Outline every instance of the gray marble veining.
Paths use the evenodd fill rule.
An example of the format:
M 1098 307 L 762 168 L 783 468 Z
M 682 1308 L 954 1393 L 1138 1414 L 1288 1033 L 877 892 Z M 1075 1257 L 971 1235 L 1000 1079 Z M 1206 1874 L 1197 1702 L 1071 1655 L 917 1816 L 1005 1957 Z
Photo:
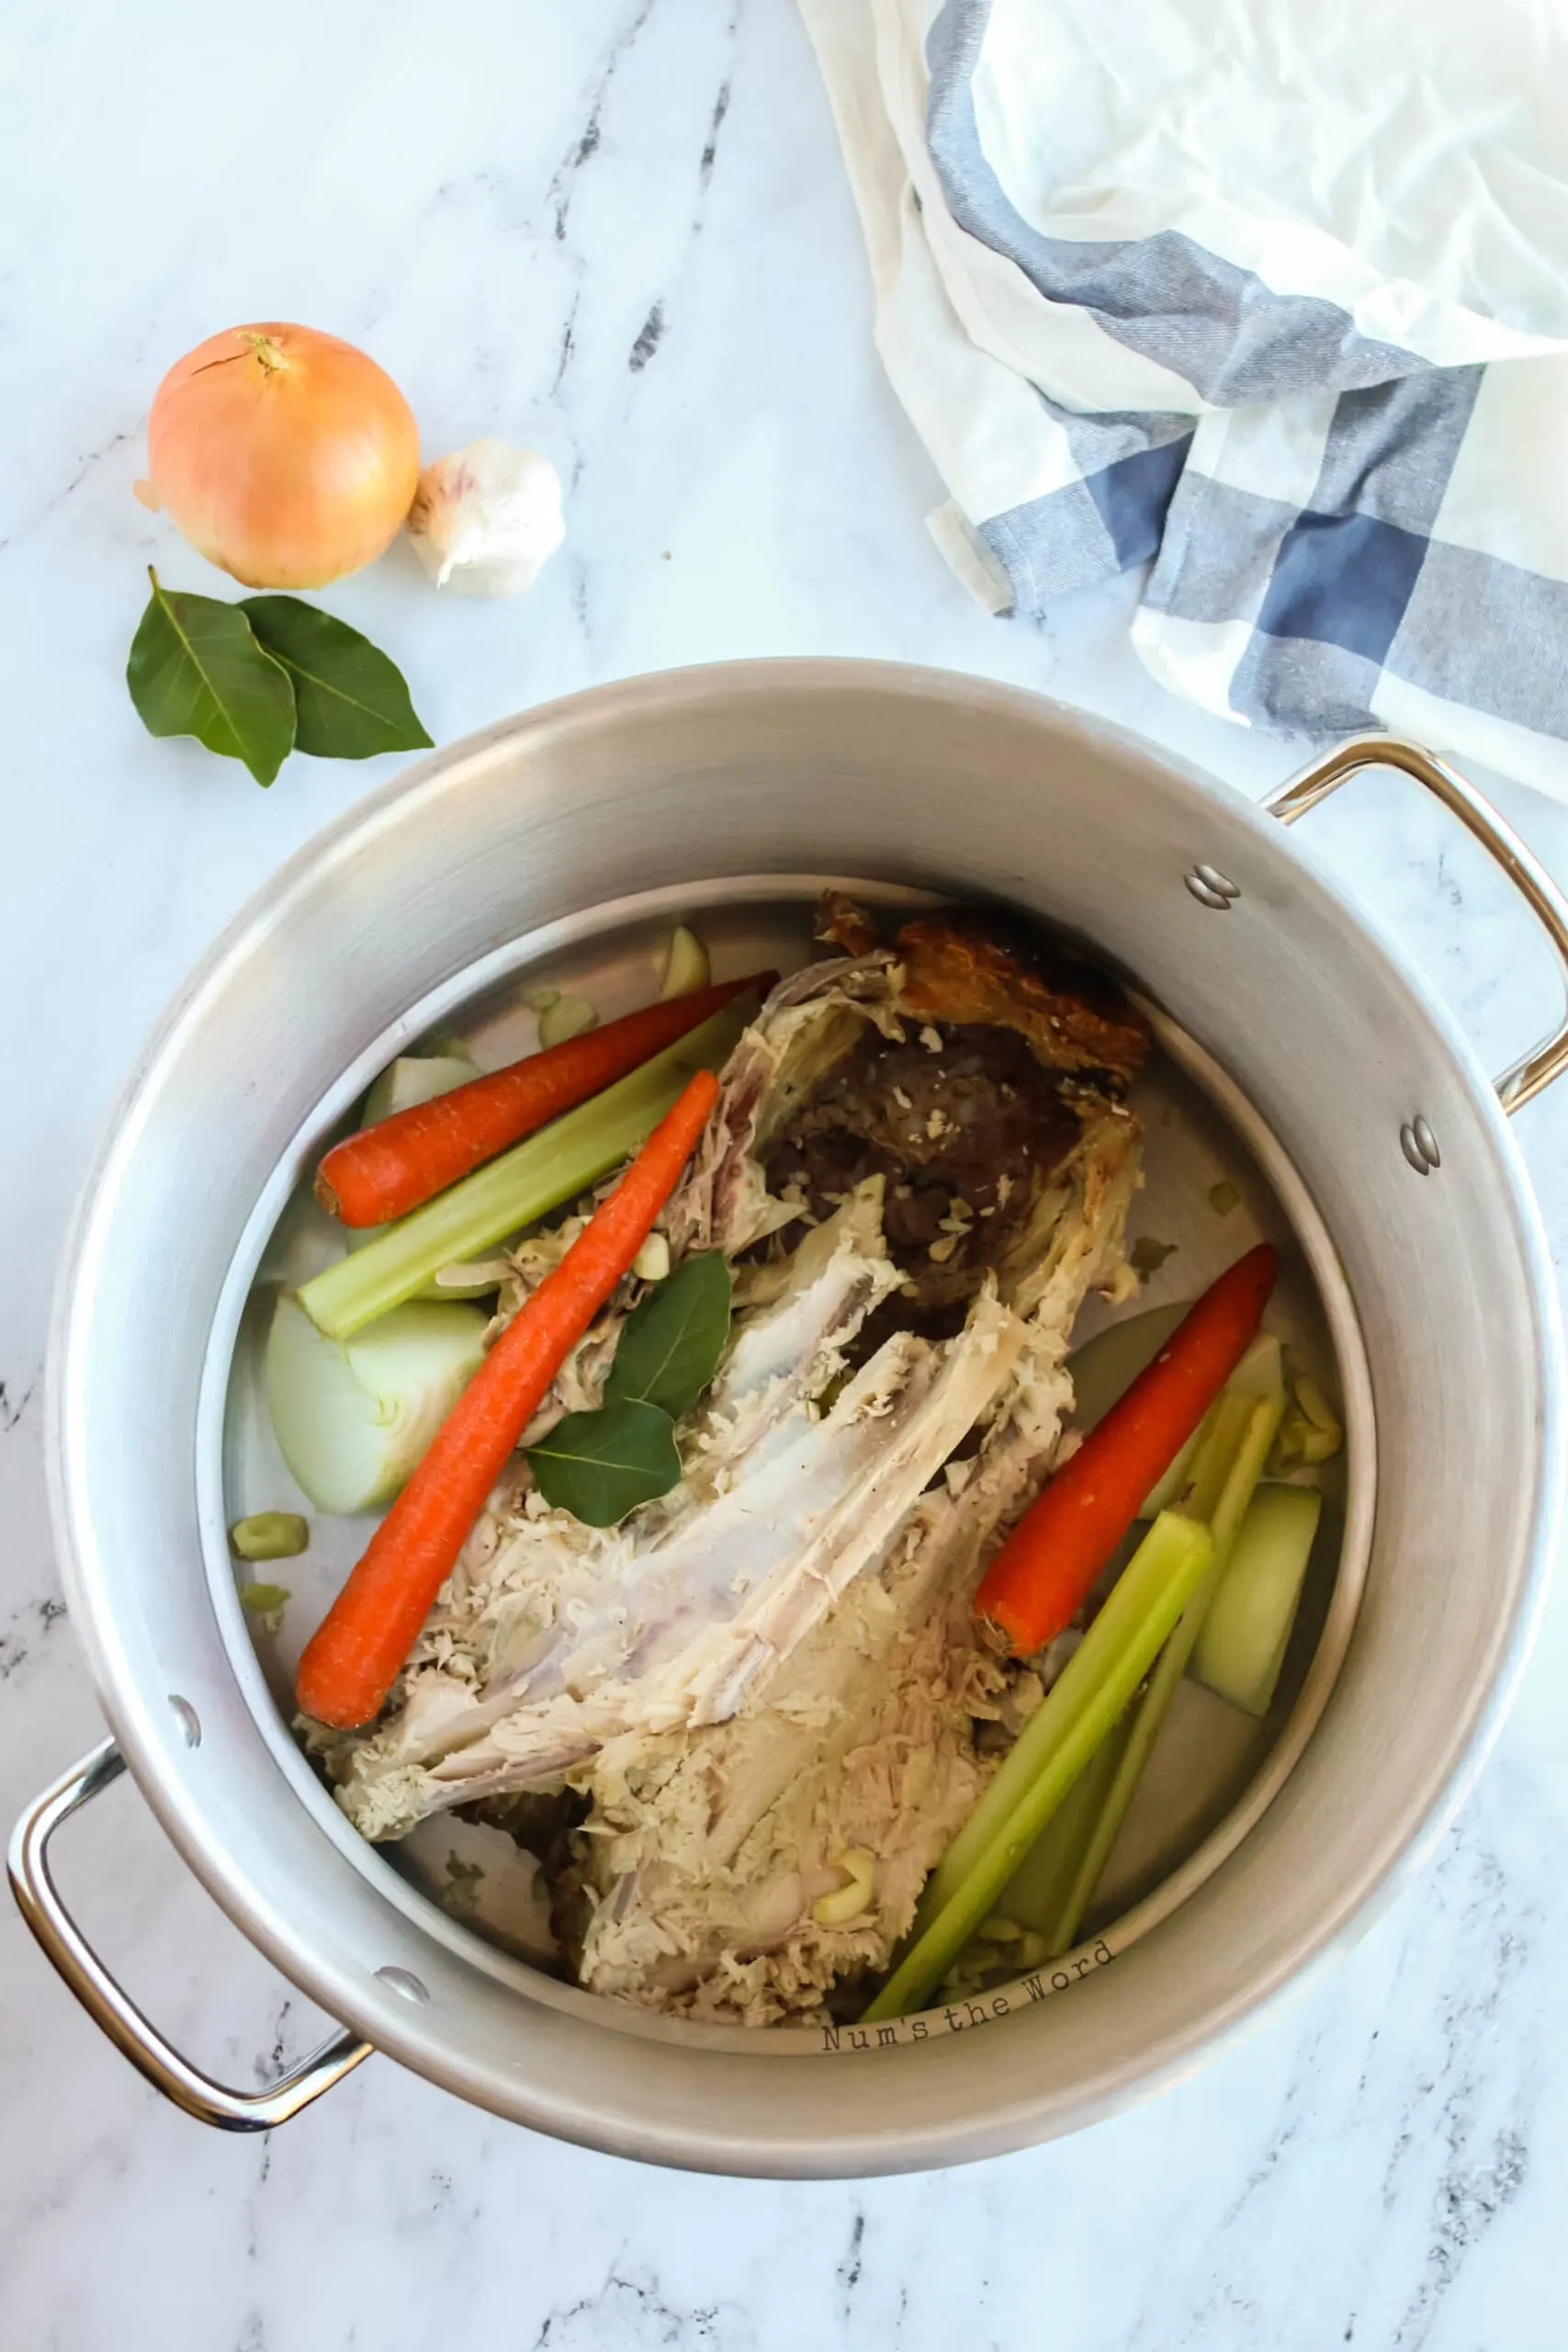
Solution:
M 410 392 L 432 452 L 491 431 L 547 448 L 569 483 L 567 548 L 519 603 L 436 602 L 404 549 L 326 600 L 399 656 L 438 741 L 549 695 L 642 668 L 751 653 L 845 650 L 924 661 L 1031 683 L 1113 715 L 1256 791 L 1294 764 L 1292 748 L 1232 731 L 1164 696 L 1125 649 L 1128 592 L 1069 602 L 1041 629 L 988 623 L 966 604 L 922 528 L 940 492 L 876 369 L 862 249 L 811 58 L 788 0 L 485 0 L 435 14 L 401 0 L 277 1 L 265 18 L 172 0 L 142 11 L 16 0 L 0 63 L 0 269 L 11 461 L 0 475 L 0 748 L 8 854 L 0 863 L 6 1125 L 0 1276 L 0 1802 L 6 1815 L 99 1731 L 52 1565 L 41 1474 L 39 1382 L 50 1286 L 73 1190 L 137 1045 L 189 963 L 262 876 L 386 770 L 292 763 L 265 795 L 239 770 L 141 734 L 121 681 L 150 560 L 177 586 L 219 584 L 132 497 L 151 390 L 172 357 L 224 322 L 295 316 L 367 342 Z M 203 2134 L 147 2092 L 54 1984 L 9 1907 L 0 1908 L 0 2338 L 10 2352 L 406 2352 L 457 2336 L 525 2352 L 935 2352 L 1058 2343 L 1078 2352 L 1561 2352 L 1568 2329 L 1560 2247 L 1568 2186 L 1568 1591 L 1562 1594 L 1497 1758 L 1428 1875 L 1356 1950 L 1247 2041 L 1159 2100 L 1076 2141 L 953 2176 L 800 2188 L 664 2176 L 531 2139 L 375 2061 L 307 2117 L 262 2143 Z M 61 1871 L 90 1926 L 174 2036 L 236 2079 L 262 2079 L 321 2026 L 213 1909 L 124 1786 L 72 1831 Z M 1394 779 L 1366 778 L 1310 822 L 1311 847 L 1360 894 L 1498 1067 L 1547 1023 L 1556 980 L 1513 903 L 1453 831 Z M 1518 1121 L 1556 1248 L 1568 1244 L 1568 1105 L 1546 1098 Z M 1568 875 L 1568 811 L 1505 786 L 1505 808 L 1559 875 Z

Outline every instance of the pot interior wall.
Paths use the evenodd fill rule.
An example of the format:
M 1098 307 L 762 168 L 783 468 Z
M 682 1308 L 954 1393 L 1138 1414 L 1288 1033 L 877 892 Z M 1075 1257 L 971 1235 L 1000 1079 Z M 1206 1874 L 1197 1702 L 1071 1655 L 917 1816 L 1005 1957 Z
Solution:
M 1482 1073 L 1388 954 L 1264 817 L 1114 731 L 1007 690 L 867 664 L 762 664 L 632 683 L 540 712 L 425 764 L 287 867 L 222 942 L 150 1052 L 89 1189 L 62 1296 L 51 1388 L 57 1512 L 72 1600 L 111 1718 L 144 1787 L 193 1865 L 255 1939 L 326 2007 L 452 2088 L 539 2126 L 635 2154 L 742 2170 L 826 2173 L 916 2166 L 1016 2145 L 1080 2123 L 1192 2060 L 1343 1935 L 1452 1800 L 1494 1720 L 1538 1597 L 1560 1474 L 1559 1348 L 1539 1226 Z M 251 1267 L 293 1173 L 397 1044 L 409 1011 L 522 933 L 626 892 L 727 873 L 831 868 L 1021 902 L 1090 938 L 1213 1050 L 1281 1138 L 1333 1232 L 1366 1336 L 1382 1445 L 1377 1528 L 1363 1619 L 1322 1727 L 1285 1791 L 1232 1862 L 1156 1933 L 1073 1991 L 982 2032 L 957 2022 L 925 2044 L 875 2056 L 874 2095 L 841 2067 L 673 2046 L 649 2030 L 605 2032 L 582 1996 L 554 1987 L 530 1997 L 369 1885 L 311 1815 L 264 1734 L 265 1683 L 232 1648 L 203 1563 L 221 1495 L 197 1492 L 203 1367 L 231 1348 Z M 1399 1125 L 1419 1110 L 1442 1146 L 1441 1170 L 1421 1178 L 1400 1152 Z M 1199 905 L 1182 877 L 1200 860 L 1228 875 L 1240 895 L 1224 913 Z M 202 1739 L 188 1747 L 171 1696 L 196 1710 Z M 385 1971 L 417 1974 L 428 1997 L 408 2002 Z

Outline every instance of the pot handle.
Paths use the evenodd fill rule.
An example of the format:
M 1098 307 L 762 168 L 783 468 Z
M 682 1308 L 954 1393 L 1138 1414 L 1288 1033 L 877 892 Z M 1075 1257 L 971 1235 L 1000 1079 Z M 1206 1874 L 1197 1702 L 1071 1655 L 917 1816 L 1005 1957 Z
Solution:
M 165 2041 L 107 1971 L 67 1912 L 48 1868 L 48 1850 L 52 1836 L 70 1815 L 125 1772 L 124 1759 L 111 1738 L 104 1741 L 31 1803 L 16 1824 L 6 1860 L 11 1885 L 22 1916 L 51 1963 L 101 2030 L 151 2084 L 186 2113 L 215 2127 L 242 2132 L 266 2130 L 289 2119 L 341 2080 L 371 2053 L 372 2046 L 345 2030 L 259 2093 L 237 2091 L 205 2075 Z
M 1461 821 L 1514 884 L 1546 931 L 1568 979 L 1568 900 L 1526 844 L 1480 792 L 1442 759 L 1413 742 L 1392 735 L 1371 734 L 1350 738 L 1312 763 L 1304 771 L 1264 798 L 1261 807 L 1290 825 L 1337 789 L 1349 776 L 1368 767 L 1382 765 L 1396 768 L 1419 782 Z M 1511 1114 L 1557 1079 L 1568 1066 L 1568 1018 L 1567 1014 L 1551 1035 L 1496 1080 L 1496 1091 L 1504 1111 Z

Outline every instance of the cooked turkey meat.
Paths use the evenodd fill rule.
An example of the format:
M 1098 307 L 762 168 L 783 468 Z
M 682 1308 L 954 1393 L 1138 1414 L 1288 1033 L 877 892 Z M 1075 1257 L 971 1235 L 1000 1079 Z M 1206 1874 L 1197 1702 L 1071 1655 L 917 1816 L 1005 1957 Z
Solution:
M 1086 1292 L 1124 1281 L 1120 1238 L 1137 1169 L 1136 1126 L 1122 1098 L 1147 1044 L 1142 1023 L 1108 983 L 974 926 L 924 918 L 881 949 L 840 909 L 832 922 L 864 952 L 797 973 L 778 989 L 731 1058 L 704 1144 L 662 1220 L 675 1255 L 717 1246 L 733 1261 L 739 1312 L 714 1388 L 680 1430 L 682 1484 L 613 1530 L 592 1530 L 546 1507 L 521 1467 L 499 1489 L 440 1598 L 382 1722 L 326 1749 L 341 1803 L 367 1836 L 396 1837 L 434 1810 L 566 1788 L 586 1812 L 547 1860 L 575 1973 L 588 1986 L 675 2014 L 761 2024 L 811 2018 L 856 1973 L 886 1966 L 928 1871 L 993 1769 L 982 1724 L 1017 1719 L 1041 1696 L 1038 1677 L 998 1659 L 974 1625 L 969 1599 L 990 1550 L 1048 1473 L 1071 1392 L 1062 1365 Z M 833 1858 L 850 1848 L 874 1856 L 873 1890 L 862 1918 L 823 1927 L 814 1906 L 844 1875 Z M 609 1363 L 623 1295 L 579 1358 L 569 1401 L 591 1402 Z

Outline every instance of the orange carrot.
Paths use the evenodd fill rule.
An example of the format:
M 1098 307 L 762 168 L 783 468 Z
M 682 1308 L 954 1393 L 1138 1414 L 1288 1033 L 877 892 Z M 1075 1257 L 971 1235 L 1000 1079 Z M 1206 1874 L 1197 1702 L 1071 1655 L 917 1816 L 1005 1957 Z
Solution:
M 393 1114 L 333 1147 L 321 1163 L 314 1190 L 321 1205 L 354 1228 L 373 1226 L 400 1217 L 502 1151 L 596 1093 L 688 1033 L 737 996 L 750 989 L 765 995 L 777 975 L 764 972 L 665 1000 Z
M 1032 1656 L 1070 1623 L 1156 1483 L 1194 1431 L 1247 1351 L 1276 1280 L 1277 1251 L 1264 1243 L 1239 1260 L 1198 1300 L 1166 1345 L 1049 1484 L 993 1559 L 976 1594 L 976 1613 L 999 1626 L 1016 1655 Z
M 700 1070 L 637 1156 L 618 1184 L 499 1339 L 443 1425 L 302 1654 L 295 1685 L 299 1705 L 306 1713 L 341 1729 L 362 1725 L 378 1713 L 490 1492 L 569 1352 L 631 1264 L 678 1180 L 718 1096 L 714 1074 Z

